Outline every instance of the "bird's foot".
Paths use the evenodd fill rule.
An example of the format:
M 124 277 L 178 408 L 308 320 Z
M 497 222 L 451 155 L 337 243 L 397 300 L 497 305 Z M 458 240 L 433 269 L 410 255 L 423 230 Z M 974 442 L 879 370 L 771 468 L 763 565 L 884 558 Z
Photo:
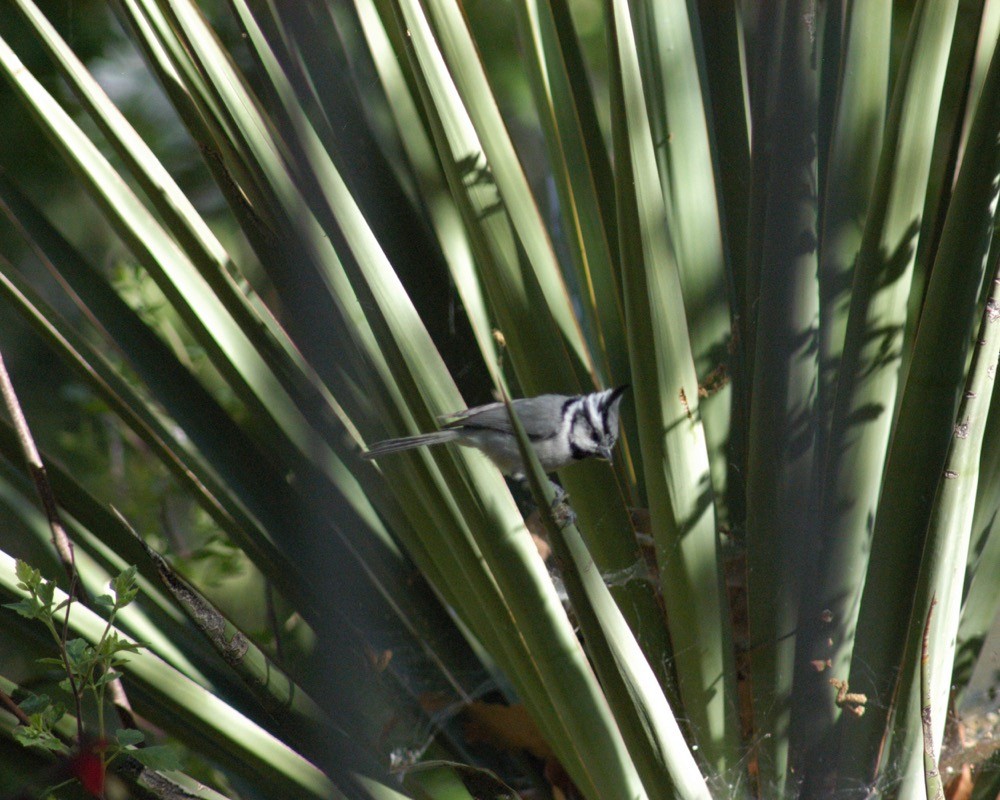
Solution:
M 554 496 L 550 508 L 555 522 L 560 529 L 576 524 L 577 518 L 575 512 L 569 504 L 568 499 L 568 495 L 564 488 L 554 482 L 549 481 L 554 491 Z
M 560 529 L 576 522 L 576 515 L 568 502 L 568 494 L 564 488 L 554 481 L 550 480 L 549 484 L 553 492 L 553 498 L 549 508 L 555 522 Z M 530 530 L 541 532 L 543 527 L 539 510 L 529 499 L 530 507 L 534 509 L 526 513 L 526 518 Z M 531 497 L 531 491 L 526 480 L 522 480 L 516 484 L 527 498 Z

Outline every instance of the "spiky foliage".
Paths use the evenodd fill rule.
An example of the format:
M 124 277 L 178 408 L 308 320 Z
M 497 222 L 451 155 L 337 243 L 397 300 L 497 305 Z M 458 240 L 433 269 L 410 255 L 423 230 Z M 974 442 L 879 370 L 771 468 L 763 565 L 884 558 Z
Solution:
M 606 0 L 603 41 L 582 46 L 577 27 L 592 5 L 511 0 L 519 75 L 534 104 L 530 130 L 515 140 L 490 26 L 453 0 L 237 1 L 211 16 L 189 0 L 118 0 L 115 11 L 202 157 L 226 209 L 213 228 L 31 0 L 13 0 L 18 30 L 44 49 L 80 106 L 73 115 L 0 39 L 0 71 L 73 180 L 128 255 L 115 278 L 91 252 L 70 215 L 21 185 L 17 163 L 0 176 L 0 201 L 31 253 L 0 262 L 3 299 L 72 370 L 143 466 L 102 491 L 48 458 L 48 480 L 77 548 L 72 575 L 93 594 L 128 564 L 138 565 L 141 595 L 114 617 L 115 635 L 143 643 L 118 669 L 141 728 L 160 730 L 188 748 L 190 773 L 235 796 L 470 797 L 509 794 L 495 777 L 470 790 L 452 761 L 498 769 L 514 789 L 555 787 L 590 798 L 919 797 L 924 791 L 924 755 L 940 751 L 953 674 L 964 689 L 998 603 L 997 414 L 988 417 L 998 353 L 996 207 L 1000 154 L 1000 70 L 997 4 L 951 0 L 816 2 L 764 3 Z M 575 393 L 630 384 L 616 463 L 581 463 L 559 473 L 574 514 L 556 523 L 540 473 L 530 476 L 569 599 L 564 606 L 506 482 L 479 454 L 456 448 L 410 451 L 372 464 L 358 457 L 365 442 L 433 429 L 437 417 L 498 394 Z M 57 574 L 22 466 L 22 441 L 1 427 L 3 499 L 16 519 L 0 553 L 0 584 L 8 595 L 24 594 L 12 556 L 30 550 L 49 579 Z M 547 767 L 474 749 L 453 720 L 476 712 L 495 721 L 500 701 L 527 710 L 516 739 Z M 244 618 L 239 597 L 214 598 L 200 562 L 260 578 L 241 597 L 271 598 L 268 615 Z M 109 629 L 78 592 L 60 646 Z M 137 502 L 154 471 L 184 507 L 166 522 Z M 165 797 L 153 767 L 121 778 Z M 83 719 L 64 733 L 68 747 L 87 753 Z M 3 620 L 30 653 L 30 619 Z M 58 276 L 58 286 L 37 278 L 36 261 Z M 237 629 L 268 616 L 249 639 Z

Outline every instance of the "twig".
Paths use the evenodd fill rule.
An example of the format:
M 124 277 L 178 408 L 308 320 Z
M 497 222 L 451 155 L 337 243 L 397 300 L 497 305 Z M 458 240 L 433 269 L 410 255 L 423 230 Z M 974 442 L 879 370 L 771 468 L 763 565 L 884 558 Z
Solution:
M 68 661 L 66 646 L 70 613 L 74 596 L 81 596 L 83 589 L 77 579 L 73 546 L 62 523 L 54 493 L 48 480 L 45 468 L 32 436 L 5 364 L 2 353 L 0 353 L 0 392 L 12 421 L 27 464 L 28 471 L 34 483 L 49 525 L 55 550 L 69 578 L 65 616 L 60 636 L 61 640 L 60 652 L 76 707 L 78 742 L 82 744 L 84 737 L 84 727 L 81 696 Z
M 931 679 L 929 665 L 929 637 L 931 618 L 937 602 L 935 594 L 931 600 L 926 619 L 923 634 L 921 656 L 921 718 L 923 735 L 925 789 L 928 800 L 944 800 L 944 793 L 939 771 L 937 758 L 934 752 L 931 701 Z
M 25 458 L 28 471 L 35 486 L 50 528 L 54 548 L 69 578 L 66 607 L 61 634 L 61 653 L 76 706 L 78 733 L 78 742 L 82 745 L 84 738 L 82 699 L 68 662 L 66 643 L 68 636 L 70 611 L 74 597 L 86 606 L 91 607 L 89 595 L 79 579 L 75 563 L 74 549 L 61 518 L 55 494 L 16 393 L 1 352 L 0 353 L 0 393 L 10 416 Z M 114 706 L 124 727 L 136 727 L 134 716 L 120 680 L 116 679 L 109 686 Z
M 32 436 L 3 359 L 0 352 L 0 389 L 25 457 L 29 473 L 34 483 L 51 530 L 53 544 L 71 582 L 71 593 L 76 582 L 76 574 L 73 547 L 60 518 L 57 502 L 38 450 Z M 83 589 L 77 585 L 77 590 Z

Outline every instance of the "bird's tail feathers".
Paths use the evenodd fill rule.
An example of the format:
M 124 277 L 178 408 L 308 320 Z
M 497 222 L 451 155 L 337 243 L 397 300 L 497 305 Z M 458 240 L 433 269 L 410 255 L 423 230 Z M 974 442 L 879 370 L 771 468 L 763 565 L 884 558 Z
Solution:
M 423 446 L 435 445 L 455 440 L 459 435 L 458 431 L 451 430 L 440 431 L 378 442 L 371 445 L 366 452 L 362 454 L 363 458 L 370 459 L 377 458 L 382 456 Z

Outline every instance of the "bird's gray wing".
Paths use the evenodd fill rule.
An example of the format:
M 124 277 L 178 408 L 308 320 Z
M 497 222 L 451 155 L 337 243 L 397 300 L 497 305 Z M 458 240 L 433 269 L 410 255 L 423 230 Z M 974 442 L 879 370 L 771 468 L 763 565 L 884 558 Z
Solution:
M 554 433 L 551 419 L 552 409 L 561 409 L 564 403 L 574 398 L 557 395 L 542 395 L 537 397 L 518 399 L 512 402 L 529 439 L 537 441 L 549 437 Z M 512 431 L 506 406 L 502 403 L 492 403 L 467 409 L 442 419 L 446 428 L 460 427 L 491 430 L 507 433 Z

